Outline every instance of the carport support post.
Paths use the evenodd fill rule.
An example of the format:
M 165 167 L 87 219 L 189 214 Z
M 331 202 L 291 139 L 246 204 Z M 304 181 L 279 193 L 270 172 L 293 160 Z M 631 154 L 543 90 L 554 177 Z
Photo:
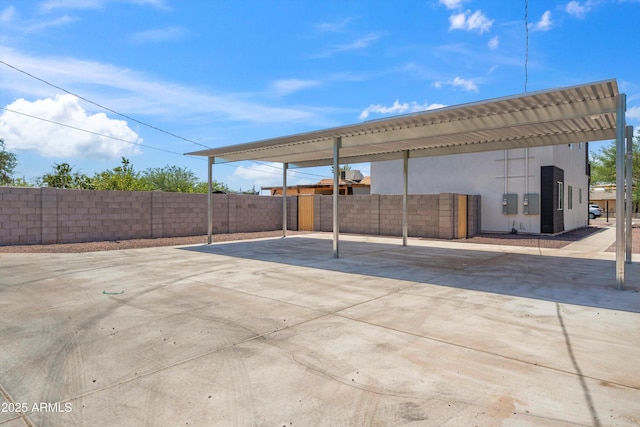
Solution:
M 283 237 L 286 237 L 287 227 L 287 175 L 288 163 L 283 163 L 283 189 L 282 193 L 283 201 Z
M 212 232 L 213 228 L 212 213 L 212 193 L 213 189 L 212 182 L 212 170 L 215 159 L 214 157 L 208 157 L 208 232 L 207 243 L 210 244 L 212 243 Z
M 340 173 L 339 162 L 339 151 L 341 147 L 341 137 L 335 137 L 333 140 L 333 170 L 334 174 L 333 181 L 333 258 L 339 258 L 339 220 L 338 216 L 339 182 Z
M 626 202 L 626 212 L 625 210 L 626 217 L 626 251 L 625 262 L 628 264 L 632 262 L 632 182 L 633 184 L 632 169 L 633 143 L 632 139 L 633 135 L 633 126 L 627 126 L 626 129 Z
M 625 182 L 624 170 L 625 166 L 625 123 L 626 101 L 626 95 L 621 93 L 617 97 L 616 120 L 616 280 L 618 289 L 623 291 L 625 279 L 625 192 L 624 186 Z
M 407 246 L 408 230 L 408 167 L 409 151 L 405 150 L 403 153 L 403 246 Z

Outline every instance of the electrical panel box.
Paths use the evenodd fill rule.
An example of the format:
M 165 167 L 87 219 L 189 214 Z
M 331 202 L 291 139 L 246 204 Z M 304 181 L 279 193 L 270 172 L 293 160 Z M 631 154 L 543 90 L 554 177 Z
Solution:
M 539 198 L 539 193 L 525 193 L 523 200 L 523 213 L 526 215 L 537 215 L 540 213 Z
M 502 207 L 503 214 L 507 215 L 516 214 L 518 213 L 518 194 L 514 193 L 506 193 L 508 194 L 503 194 Z

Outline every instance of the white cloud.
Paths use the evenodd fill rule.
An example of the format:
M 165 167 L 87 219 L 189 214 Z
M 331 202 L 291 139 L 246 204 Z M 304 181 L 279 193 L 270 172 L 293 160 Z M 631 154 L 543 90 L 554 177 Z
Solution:
M 321 32 L 342 32 L 347 25 L 353 21 L 352 17 L 340 21 L 332 22 L 327 22 L 314 24 L 315 29 Z
M 478 10 L 472 14 L 470 10 L 467 11 L 451 15 L 449 19 L 450 25 L 449 30 L 457 30 L 455 29 L 471 31 L 476 30 L 481 34 L 486 31 L 489 31 L 494 21 L 487 18 L 482 11 Z
M 540 20 L 532 26 L 532 29 L 538 31 L 546 31 L 550 30 L 553 25 L 551 18 L 551 13 L 548 9 L 547 11 L 545 11 Z
M 626 118 L 632 123 L 636 125 L 640 125 L 640 106 L 634 106 L 636 107 L 631 107 L 627 109 L 626 114 Z
M 28 72 L 89 99 L 95 100 L 122 113 L 135 116 L 159 116 L 173 120 L 192 120 L 198 117 L 207 116 L 207 120 L 215 119 L 243 121 L 259 124 L 301 121 L 317 123 L 324 121 L 313 109 L 273 107 L 249 100 L 246 94 L 216 93 L 206 88 L 195 87 L 156 79 L 155 76 L 129 69 L 106 64 L 65 57 L 30 56 L 5 46 L 0 46 L 3 60 Z M 16 72 L 6 72 L 0 80 L 0 89 L 7 94 L 13 93 L 17 96 L 39 98 L 53 97 L 59 92 L 43 84 L 34 84 L 34 80 Z
M 43 11 L 51 11 L 57 9 L 96 9 L 101 7 L 107 0 L 48 0 L 44 2 L 40 6 Z
M 351 42 L 331 47 L 322 52 L 316 54 L 312 54 L 306 57 L 314 59 L 323 58 L 329 57 L 335 54 L 365 49 L 378 40 L 383 36 L 381 34 L 373 33 L 369 33 Z
M 163 42 L 183 39 L 189 35 L 189 31 L 183 27 L 173 26 L 159 29 L 154 29 L 138 32 L 131 36 L 131 40 L 135 43 L 141 44 L 146 43 Z
M 44 20 L 33 23 L 29 23 L 25 25 L 22 29 L 27 33 L 41 30 L 47 28 L 51 27 L 55 27 L 65 25 L 77 21 L 77 18 L 66 15 L 49 20 Z
M 444 5 L 449 9 L 456 9 L 462 7 L 462 5 L 465 1 L 469 1 L 467 0 L 439 0 L 439 3 Z
M 64 158 L 100 158 L 117 159 L 121 157 L 140 153 L 137 146 L 123 141 L 138 143 L 143 142 L 134 131 L 129 128 L 126 121 L 110 119 L 104 113 L 90 114 L 78 104 L 78 98 L 72 95 L 60 95 L 53 99 L 49 98 L 30 102 L 20 98 L 5 108 L 22 113 L 18 114 L 5 110 L 0 117 L 0 131 L 9 149 L 17 150 L 34 151 L 45 157 Z M 78 130 L 29 117 L 23 114 L 32 116 L 84 130 L 88 132 Z
M 434 83 L 435 88 L 440 88 L 446 85 L 463 88 L 464 90 L 476 92 L 479 90 L 477 86 L 473 81 L 464 79 L 458 76 L 456 76 L 453 80 L 445 81 L 438 81 Z
M 16 15 L 15 8 L 11 5 L 10 5 L 0 12 L 0 22 L 5 23 L 12 21 Z
M 499 43 L 500 41 L 498 36 L 494 36 L 490 41 L 489 40 L 488 47 L 493 50 L 498 48 L 499 47 Z
M 271 86 L 271 90 L 277 94 L 283 96 L 305 89 L 313 87 L 320 85 L 321 82 L 317 80 L 309 80 L 297 79 L 283 79 L 272 82 Z
M 270 162 L 266 163 L 252 163 L 248 166 L 238 166 L 229 179 L 231 183 L 238 181 L 250 182 L 255 185 L 257 191 L 261 187 L 282 185 L 282 164 Z M 309 184 L 320 179 L 314 180 L 304 176 L 294 170 L 289 169 L 287 173 L 287 185 Z
M 571 15 L 581 19 L 585 17 L 586 13 L 590 11 L 591 7 L 589 2 L 582 5 L 577 1 L 570 1 L 567 5 L 565 9 L 567 13 Z
M 57 9 L 97 9 L 102 7 L 106 4 L 117 0 L 47 0 L 40 5 L 41 9 L 48 12 Z M 116 1 L 122 1 L 138 5 L 147 5 L 161 9 L 167 9 L 165 2 L 165 0 L 118 0 Z
M 26 34 L 43 29 L 65 25 L 77 21 L 77 18 L 67 15 L 63 15 L 51 17 L 44 19 L 40 17 L 37 19 L 21 19 L 20 15 L 12 5 L 11 5 L 0 11 L 0 24 L 2 24 L 6 34 Z
M 362 111 L 358 118 L 361 120 L 367 119 L 371 113 L 382 114 L 388 115 L 389 114 L 401 114 L 435 109 L 445 107 L 441 104 L 420 104 L 416 102 L 406 103 L 408 102 L 400 103 L 398 99 L 390 106 L 384 106 L 380 104 L 372 104 L 370 105 Z

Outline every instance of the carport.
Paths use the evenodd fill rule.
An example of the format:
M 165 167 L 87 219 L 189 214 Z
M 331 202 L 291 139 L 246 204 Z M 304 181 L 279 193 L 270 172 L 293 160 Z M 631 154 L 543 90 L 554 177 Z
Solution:
M 625 122 L 626 94 L 619 93 L 616 79 L 568 87 L 532 92 L 355 124 L 212 149 L 186 153 L 208 157 L 209 206 L 208 243 L 212 242 L 212 177 L 214 164 L 250 160 L 283 163 L 283 236 L 287 228 L 287 202 L 286 193 L 288 168 L 298 168 L 333 165 L 333 256 L 339 257 L 338 189 L 340 164 L 370 162 L 403 159 L 403 245 L 407 245 L 408 158 L 555 145 L 615 139 L 617 151 L 616 168 L 617 199 L 616 206 L 616 281 L 619 289 L 624 289 L 625 263 L 631 263 L 631 144 L 633 129 Z

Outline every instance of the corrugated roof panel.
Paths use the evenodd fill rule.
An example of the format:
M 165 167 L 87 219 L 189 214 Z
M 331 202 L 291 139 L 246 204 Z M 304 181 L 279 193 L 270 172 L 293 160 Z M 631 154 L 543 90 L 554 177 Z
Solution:
M 230 161 L 249 160 L 266 160 L 301 165 L 332 164 L 334 138 L 342 138 L 341 161 L 356 162 L 349 159 L 371 159 L 398 158 L 399 151 L 410 150 L 410 156 L 437 155 L 511 148 L 592 141 L 615 137 L 617 83 L 612 80 L 559 89 L 544 91 L 432 110 L 352 125 L 190 153 L 191 155 L 212 156 Z

